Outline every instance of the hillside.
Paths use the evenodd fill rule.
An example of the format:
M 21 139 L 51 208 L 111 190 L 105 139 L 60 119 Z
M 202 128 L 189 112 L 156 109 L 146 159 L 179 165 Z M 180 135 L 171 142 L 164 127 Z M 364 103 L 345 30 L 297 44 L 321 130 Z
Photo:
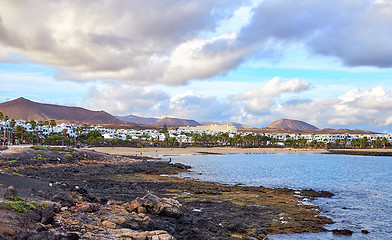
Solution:
M 285 119 L 281 119 L 272 123 L 266 127 L 264 128 L 269 129 L 284 129 L 297 130 L 304 129 L 302 130 L 309 129 L 318 129 L 318 128 L 305 122 L 297 120 Z
M 17 99 L 6 102 L 0 103 L 0 112 L 7 116 L 11 119 L 17 119 L 30 120 L 43 121 L 52 119 L 60 121 L 75 123 L 107 124 L 123 124 L 124 122 L 104 111 L 95 111 L 89 110 L 79 107 L 72 107 L 49 104 L 45 104 L 32 101 L 21 97 Z
M 115 116 L 119 119 L 123 121 L 128 122 L 139 124 L 148 125 L 154 125 L 156 121 L 160 120 L 157 118 L 151 118 L 141 117 L 133 115 L 129 115 L 127 116 Z
M 131 123 L 147 125 L 156 126 L 162 126 L 165 124 L 168 126 L 197 126 L 201 125 L 201 124 L 194 120 L 192 120 L 176 118 L 165 117 L 160 119 L 156 118 L 151 118 L 141 117 L 133 115 L 130 115 L 126 116 L 115 116 L 119 119 L 123 121 Z
M 202 125 L 194 120 L 193 120 L 182 119 L 176 118 L 165 117 L 158 120 L 153 124 L 156 125 L 163 125 L 165 124 L 169 126 L 198 126 Z

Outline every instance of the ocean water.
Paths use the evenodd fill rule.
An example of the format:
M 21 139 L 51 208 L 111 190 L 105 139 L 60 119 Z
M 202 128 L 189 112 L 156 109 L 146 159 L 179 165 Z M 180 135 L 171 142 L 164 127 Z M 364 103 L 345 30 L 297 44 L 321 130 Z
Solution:
M 352 240 L 363 239 L 392 239 L 392 157 L 352 156 L 346 155 L 296 154 L 283 154 L 241 154 L 219 155 L 183 155 L 172 157 L 173 162 L 178 162 L 192 166 L 192 172 L 179 174 L 183 177 L 187 177 L 204 181 L 210 181 L 231 184 L 241 184 L 251 186 L 280 187 L 286 187 L 294 189 L 303 189 L 328 190 L 336 195 L 330 199 L 326 198 L 318 198 L 310 203 L 321 207 L 324 215 L 332 218 L 336 223 L 325 226 L 329 229 L 349 229 L 355 232 L 350 236 L 338 236 L 331 233 L 276 235 L 269 236 L 270 239 L 348 239 Z M 360 232 L 365 229 L 371 232 L 367 235 Z

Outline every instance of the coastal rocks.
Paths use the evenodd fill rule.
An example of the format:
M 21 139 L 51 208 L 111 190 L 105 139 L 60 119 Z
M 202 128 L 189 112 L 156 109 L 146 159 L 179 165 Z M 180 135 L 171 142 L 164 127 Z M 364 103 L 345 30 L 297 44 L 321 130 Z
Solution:
M 128 214 L 125 219 L 125 221 L 121 221 L 123 220 L 122 218 L 118 218 L 113 221 L 116 221 L 121 227 L 125 228 L 128 228 L 136 230 L 144 230 L 142 231 L 150 230 L 154 229 L 156 227 L 156 223 L 153 222 L 150 217 L 143 213 L 137 213 L 133 212 L 133 213 Z
M 142 198 L 137 198 L 127 205 L 126 208 L 129 212 L 135 211 L 139 213 L 150 213 L 156 215 L 160 214 L 160 215 L 177 218 L 181 217 L 183 214 L 184 208 L 177 200 L 168 198 L 160 198 L 150 193 L 149 193 Z
M 9 186 L 6 190 L 5 194 L 4 192 L 4 197 L 7 197 L 14 196 L 18 195 L 17 191 L 13 186 Z
M 41 216 L 41 223 L 46 224 L 52 224 L 54 220 L 54 217 L 56 213 L 59 213 L 59 209 L 56 205 L 52 204 L 50 206 L 49 204 L 46 208 L 40 209 L 38 209 L 38 214 L 42 215 Z
M 263 240 L 267 239 L 267 233 L 265 229 L 258 229 L 254 231 L 246 238 L 244 238 L 250 240 L 252 239 Z
M 114 228 L 112 229 L 116 228 L 116 224 L 110 221 L 105 220 L 105 221 L 102 222 L 102 225 L 105 227 L 110 228 Z
M 82 204 L 81 204 L 77 206 L 79 208 L 76 210 L 83 212 L 92 213 L 94 212 L 98 212 L 100 210 L 100 206 L 98 204 L 94 203 L 84 203 Z
M 74 205 L 74 200 L 70 195 L 65 192 L 59 192 L 53 196 L 51 200 L 57 202 L 58 202 L 64 207 L 70 207 Z
M 330 192 L 326 191 L 322 190 L 324 191 L 316 191 L 312 189 L 304 189 L 306 190 L 301 190 L 302 195 L 308 196 L 311 197 L 317 197 L 330 198 L 334 196 L 334 194 Z
M 341 235 L 352 235 L 353 233 L 353 231 L 346 229 L 332 229 L 334 230 L 330 230 L 334 233 L 332 234 Z
M 141 232 L 125 234 L 124 233 L 123 237 L 127 237 L 136 240 L 176 240 L 176 239 L 165 231 L 159 230 L 155 231 Z

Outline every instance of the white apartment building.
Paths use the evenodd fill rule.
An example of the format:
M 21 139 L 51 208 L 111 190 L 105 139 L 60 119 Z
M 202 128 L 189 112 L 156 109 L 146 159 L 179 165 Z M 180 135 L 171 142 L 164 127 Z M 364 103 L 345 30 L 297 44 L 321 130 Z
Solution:
M 237 129 L 235 126 L 231 125 L 211 125 L 209 126 L 199 126 L 189 127 L 191 126 L 181 127 L 178 130 L 178 131 L 187 133 L 194 132 L 212 132 L 231 133 L 237 133 Z

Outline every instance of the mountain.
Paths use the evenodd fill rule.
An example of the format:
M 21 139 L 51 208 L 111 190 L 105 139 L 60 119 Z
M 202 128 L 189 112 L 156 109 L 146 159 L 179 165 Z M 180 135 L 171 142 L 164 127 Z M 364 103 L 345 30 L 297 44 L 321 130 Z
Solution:
M 3 115 L 7 115 L 10 119 L 17 119 L 43 121 L 53 119 L 59 121 L 77 123 L 104 124 L 124 124 L 124 122 L 117 118 L 104 111 L 95 111 L 89 110 L 79 107 L 72 107 L 34 102 L 22 97 L 17 99 L 6 102 L 0 103 L 0 111 Z
M 318 129 L 318 128 L 305 122 L 296 120 L 285 119 L 281 119 L 272 123 L 265 128 L 269 129 L 289 129 L 293 130 L 304 129 Z
M 222 122 L 218 123 L 220 122 L 201 122 L 201 125 L 205 126 L 216 125 L 232 125 L 236 127 L 238 129 L 243 129 L 254 128 L 243 124 L 233 122 L 223 121 Z
M 168 126 L 197 126 L 201 125 L 201 124 L 194 120 L 192 120 L 176 118 L 165 117 L 160 119 L 156 118 L 149 118 L 141 117 L 133 115 L 129 115 L 127 116 L 116 116 L 118 119 L 131 123 L 147 125 L 151 125 L 162 126 L 165 124 Z
M 194 120 L 183 119 L 175 118 L 165 117 L 158 120 L 153 124 L 156 125 L 163 125 L 165 124 L 169 126 L 198 126 L 202 125 Z
M 139 124 L 148 125 L 154 125 L 154 123 L 160 119 L 156 118 L 150 118 L 140 117 L 133 115 L 130 115 L 126 116 L 115 116 L 119 119 L 123 121 L 128 122 Z
M 222 121 L 220 124 L 221 125 L 232 125 L 236 127 L 238 129 L 246 129 L 253 128 L 253 127 L 239 123 L 233 122 Z

